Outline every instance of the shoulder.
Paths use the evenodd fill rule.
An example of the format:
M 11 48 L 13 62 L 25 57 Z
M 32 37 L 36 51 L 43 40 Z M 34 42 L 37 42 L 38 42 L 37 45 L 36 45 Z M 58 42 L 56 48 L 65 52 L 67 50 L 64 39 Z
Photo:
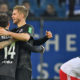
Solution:
M 27 23 L 25 28 L 30 31 L 34 31 L 34 27 L 32 25 L 28 24 Z
M 30 24 L 26 24 L 27 28 L 32 28 L 34 27 Z

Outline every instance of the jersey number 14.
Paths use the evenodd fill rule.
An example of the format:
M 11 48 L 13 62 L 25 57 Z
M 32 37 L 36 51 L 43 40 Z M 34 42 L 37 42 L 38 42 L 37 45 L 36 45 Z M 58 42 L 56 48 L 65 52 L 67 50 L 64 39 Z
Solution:
M 7 59 L 8 57 L 8 55 L 10 55 L 10 59 L 14 59 L 15 53 L 16 55 L 15 50 L 15 43 L 12 43 L 9 48 L 8 50 L 8 47 L 5 47 L 4 50 L 5 56 L 4 54 L 4 59 Z

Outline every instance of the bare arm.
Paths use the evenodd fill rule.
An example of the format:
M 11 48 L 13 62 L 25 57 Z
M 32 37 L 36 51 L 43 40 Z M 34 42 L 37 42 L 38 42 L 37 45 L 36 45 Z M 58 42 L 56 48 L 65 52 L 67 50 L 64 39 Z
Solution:
M 9 45 L 15 41 L 14 39 L 8 39 L 10 40 L 0 42 L 0 49 L 1 49 Z
M 14 38 L 15 39 L 23 41 L 28 41 L 30 39 L 30 35 L 27 33 L 19 33 L 9 32 L 8 30 L 8 36 L 10 36 Z
M 3 35 L 10 36 L 15 39 L 18 40 L 24 41 L 28 41 L 30 39 L 30 35 L 27 33 L 16 33 L 8 31 L 7 31 L 4 29 L 0 29 L 0 35 Z

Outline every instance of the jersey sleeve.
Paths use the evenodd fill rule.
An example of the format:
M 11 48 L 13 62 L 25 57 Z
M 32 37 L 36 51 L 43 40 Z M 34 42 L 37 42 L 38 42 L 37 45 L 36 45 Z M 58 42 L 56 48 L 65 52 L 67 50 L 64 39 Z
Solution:
M 28 32 L 33 38 L 34 32 L 34 28 L 31 26 L 29 26 L 28 28 Z
M 29 25 L 29 26 L 25 28 L 23 32 L 26 33 L 28 33 L 32 38 L 34 34 L 34 30 L 33 26 Z
M 33 46 L 31 43 L 27 42 L 25 44 L 25 48 L 33 52 L 40 53 L 44 50 L 43 49 L 42 46 Z
M 49 39 L 45 36 L 41 38 L 36 40 L 33 40 L 33 45 L 37 46 L 40 45 L 44 44 L 44 43 Z

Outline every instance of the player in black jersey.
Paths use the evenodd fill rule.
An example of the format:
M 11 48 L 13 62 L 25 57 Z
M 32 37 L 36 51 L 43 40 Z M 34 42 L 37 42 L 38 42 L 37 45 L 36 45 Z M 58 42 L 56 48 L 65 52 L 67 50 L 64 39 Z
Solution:
M 15 43 L 13 43 L 10 46 L 5 47 L 4 49 L 0 49 L 0 80 L 15 80 L 15 77 L 14 76 L 15 76 L 15 70 L 16 70 L 16 62 L 17 62 L 16 57 L 17 57 L 17 48 L 15 49 L 15 46 L 17 46 L 17 45 L 15 45 Z M 4 13 L 4 14 L 0 13 L 0 29 L 4 28 L 7 29 L 9 27 L 9 20 L 8 20 L 8 16 Z M 3 40 L 5 42 L 7 40 L 9 41 L 11 37 L 8 36 L 0 36 L 0 47 L 2 47 L 2 45 L 3 43 L 2 43 Z M 10 43 L 10 42 L 9 43 Z M 14 74 L 13 74 L 14 73 Z
M 16 6 L 13 11 L 12 17 L 13 19 L 13 23 L 17 24 L 18 28 L 17 29 L 17 33 L 11 32 L 9 32 L 5 30 L 0 30 L 0 34 L 5 35 L 11 36 L 12 37 L 18 40 L 22 40 L 20 41 L 18 41 L 19 48 L 19 52 L 17 53 L 19 53 L 18 62 L 16 73 L 16 80 L 31 80 L 31 70 L 32 72 L 31 63 L 30 57 L 31 55 L 31 51 L 30 50 L 25 48 L 26 45 L 25 44 L 26 42 L 24 41 L 27 41 L 31 43 L 36 45 L 40 45 L 44 43 L 46 41 L 52 37 L 52 33 L 51 32 L 47 32 L 45 37 L 41 39 L 38 40 L 37 39 L 35 44 L 35 39 L 34 41 L 33 39 L 33 29 L 31 25 L 26 24 L 26 21 L 25 21 L 28 14 L 28 10 L 23 6 Z
M 15 74 L 16 70 L 15 72 L 16 68 L 17 61 L 16 52 L 18 46 L 16 47 L 15 48 L 14 45 L 14 43 L 12 42 L 16 41 L 10 38 L 12 37 L 6 36 L 0 36 L 0 73 L 0 80 L 15 80 Z M 1 25 L 0 29 L 4 29 L 2 28 L 8 29 L 9 25 L 8 17 L 7 14 L 5 14 L 1 13 L 0 16 L 0 27 Z M 28 45 L 24 47 L 27 48 L 32 51 L 37 52 L 43 51 L 42 50 L 42 48 L 37 46 L 37 48 L 35 45 L 33 50 L 33 46 L 27 42 L 26 45 Z M 5 47 L 4 46 L 6 46 L 10 44 L 12 45 Z M 1 49 L 2 48 L 3 48 L 3 47 L 5 48 L 3 49 Z M 13 43 L 13 44 L 11 44 L 11 43 Z M 16 48 L 16 50 L 14 49 Z

